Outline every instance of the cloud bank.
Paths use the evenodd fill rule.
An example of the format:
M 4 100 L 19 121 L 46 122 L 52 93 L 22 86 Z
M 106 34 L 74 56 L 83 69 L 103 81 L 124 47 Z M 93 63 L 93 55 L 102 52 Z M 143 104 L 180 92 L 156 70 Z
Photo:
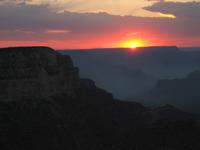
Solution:
M 65 48 L 70 47 L 70 48 L 115 47 L 120 41 L 137 38 L 144 40 L 149 45 L 160 45 L 199 46 L 200 36 L 200 32 L 199 28 L 200 24 L 200 2 L 156 2 L 150 6 L 143 8 L 147 11 L 165 14 L 171 14 L 177 17 L 174 19 L 170 18 L 146 17 L 138 17 L 130 15 L 123 16 L 119 15 L 112 15 L 105 12 L 90 13 L 88 12 L 84 13 L 65 11 L 60 12 L 53 9 L 46 4 L 40 4 L 40 2 L 36 3 L 38 1 L 29 0 L 28 2 L 33 4 L 28 4 L 24 1 L 15 1 L 12 3 L 7 1 L 0 4 L 0 46 L 2 47 L 12 45 L 22 45 L 26 44 L 39 45 L 37 44 L 52 46 L 56 48 Z

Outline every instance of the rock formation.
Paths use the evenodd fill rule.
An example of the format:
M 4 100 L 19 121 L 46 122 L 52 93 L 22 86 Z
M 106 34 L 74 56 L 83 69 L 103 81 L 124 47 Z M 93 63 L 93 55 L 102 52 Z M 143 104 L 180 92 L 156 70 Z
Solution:
M 190 149 L 195 150 L 200 150 L 199 138 L 200 132 L 194 123 L 195 118 L 169 105 L 155 109 L 148 108 L 138 103 L 115 100 L 111 94 L 102 89 L 98 88 L 92 80 L 88 79 L 79 79 L 77 71 L 69 57 L 61 55 L 49 48 L 43 47 L 29 47 L 25 48 L 9 48 L 0 50 L 0 69 L 2 73 L 0 76 L 0 84 L 1 88 L 0 99 L 0 149 L 3 150 L 131 150 L 161 150 L 165 149 L 186 150 Z
M 79 80 L 78 69 L 72 65 L 73 63 L 70 57 L 62 55 L 51 49 L 46 47 L 20 47 L 16 48 L 6 48 L 0 49 L 0 101 L 9 101 L 26 99 L 49 98 L 56 94 L 63 93 L 67 92 L 70 97 L 75 95 L 74 91 L 79 87 Z
M 200 85 L 200 71 L 197 70 L 190 73 L 185 77 L 183 78 L 169 79 L 165 79 L 159 80 L 155 87 L 152 89 L 146 97 L 146 99 L 151 99 L 152 101 L 152 103 L 162 104 L 164 103 L 168 103 L 173 105 L 178 106 L 183 109 L 190 112 L 195 113 L 200 113 L 199 109 L 200 105 L 200 100 L 199 102 L 200 96 L 200 91 L 199 93 Z

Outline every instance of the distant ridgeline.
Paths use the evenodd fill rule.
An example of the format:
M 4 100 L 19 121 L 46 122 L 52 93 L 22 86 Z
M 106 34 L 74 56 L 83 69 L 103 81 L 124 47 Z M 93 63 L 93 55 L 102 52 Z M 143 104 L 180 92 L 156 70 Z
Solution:
M 21 99 L 40 98 L 47 98 L 53 95 L 58 93 L 67 92 L 69 96 L 74 96 L 75 89 L 79 87 L 79 81 L 78 68 L 74 67 L 72 61 L 70 57 L 66 55 L 62 55 L 50 48 L 44 47 L 20 47 L 16 48 L 6 48 L 0 49 L 0 101 L 9 101 Z
M 30 47 L 20 48 L 10 48 L 0 49 L 0 144 L 0 149 L 3 150 L 94 150 L 162 150 L 200 150 L 200 143 L 199 145 L 200 134 L 198 118 L 194 115 L 187 113 L 172 106 L 168 105 L 156 108 L 148 108 L 136 102 L 127 102 L 114 99 L 112 95 L 104 90 L 97 87 L 93 81 L 89 79 L 79 79 L 78 70 L 73 65 L 72 61 L 69 56 L 64 56 L 49 48 L 45 47 Z M 196 78 L 198 72 L 192 75 L 192 78 Z

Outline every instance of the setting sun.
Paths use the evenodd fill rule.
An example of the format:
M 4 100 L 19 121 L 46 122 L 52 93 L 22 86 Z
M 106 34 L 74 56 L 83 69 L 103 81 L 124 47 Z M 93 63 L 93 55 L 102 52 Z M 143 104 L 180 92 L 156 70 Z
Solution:
M 141 40 L 128 40 L 123 42 L 119 45 L 124 48 L 128 48 L 135 49 L 135 48 L 145 46 L 144 42 Z

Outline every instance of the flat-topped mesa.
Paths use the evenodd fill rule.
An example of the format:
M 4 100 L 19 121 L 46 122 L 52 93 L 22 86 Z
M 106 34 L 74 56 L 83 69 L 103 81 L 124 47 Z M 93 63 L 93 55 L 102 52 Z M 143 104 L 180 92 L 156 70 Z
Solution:
M 9 101 L 25 99 L 48 98 L 56 94 L 65 93 L 69 96 L 75 96 L 75 91 L 79 86 L 79 79 L 78 68 L 74 67 L 71 58 L 68 56 L 62 55 L 50 48 L 46 47 L 17 47 L 15 48 L 4 48 L 0 49 L 0 101 Z

